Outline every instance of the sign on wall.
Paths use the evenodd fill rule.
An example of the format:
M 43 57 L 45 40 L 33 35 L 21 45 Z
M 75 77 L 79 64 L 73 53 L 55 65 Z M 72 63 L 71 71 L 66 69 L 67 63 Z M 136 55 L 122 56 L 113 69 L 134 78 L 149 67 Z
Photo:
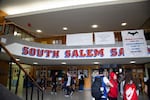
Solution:
M 96 45 L 101 44 L 115 44 L 115 41 L 114 32 L 96 32 L 94 33 L 95 43 Z
M 126 56 L 131 57 L 138 57 L 147 56 L 147 46 L 146 41 L 144 35 L 144 30 L 128 30 L 126 31 L 121 31 L 121 33 L 123 41 L 124 52 Z
M 66 38 L 66 45 L 69 46 L 74 46 L 79 45 L 77 46 L 84 45 L 93 45 L 93 34 L 91 33 L 81 33 L 77 34 L 68 34 Z

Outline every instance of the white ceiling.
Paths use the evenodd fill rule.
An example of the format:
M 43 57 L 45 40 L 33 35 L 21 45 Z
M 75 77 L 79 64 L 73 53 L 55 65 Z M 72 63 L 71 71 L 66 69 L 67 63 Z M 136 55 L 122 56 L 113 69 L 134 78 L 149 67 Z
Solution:
M 44 10 L 28 12 L 25 13 L 13 14 L 17 11 L 13 8 L 16 8 L 18 12 L 22 10 L 25 11 L 35 6 L 34 3 L 38 4 L 39 5 L 35 7 L 40 7 L 40 5 L 45 5 L 42 3 L 50 4 L 56 2 L 59 6 L 60 1 L 58 0 L 5 0 L 0 0 L 0 10 L 1 10 L 9 14 L 6 18 L 6 19 L 11 21 L 19 25 L 38 37 L 58 36 L 68 34 L 87 32 L 102 31 L 117 31 L 131 29 L 138 29 L 143 28 L 146 22 L 150 17 L 150 1 L 148 0 L 116 0 L 112 2 L 94 3 L 91 4 L 77 5 L 64 6 L 60 8 L 55 8 L 51 9 L 49 8 Z M 139 64 L 142 63 L 146 63 L 150 62 L 148 58 L 131 58 L 129 59 L 104 59 L 99 62 L 102 64 L 128 64 L 130 60 L 131 60 L 135 59 Z M 45 65 L 61 65 L 59 64 L 63 61 L 53 61 L 45 60 L 29 59 L 21 58 L 24 63 L 28 63 L 32 65 L 33 61 L 41 62 L 38 64 Z M 92 60 L 70 60 L 65 61 L 66 63 L 70 65 L 79 65 L 89 64 L 87 65 L 93 64 L 94 60 L 90 59 Z M 93 24 L 97 24 L 100 26 L 96 29 L 92 29 L 91 26 Z M 121 27 L 121 22 L 127 22 L 127 26 L 123 27 Z M 69 31 L 62 31 L 62 27 L 64 27 L 64 26 L 68 27 Z M 43 32 L 39 34 L 34 31 L 37 29 L 41 29 Z M 69 2 L 70 0 L 62 0 L 62 2 Z M 31 24 L 31 27 L 28 26 L 28 24 Z M 78 0 L 71 0 L 73 1 L 80 1 Z M 94 0 L 97 1 L 101 1 L 99 0 Z M 89 1 L 91 0 L 86 0 Z M 48 1 L 50 2 L 45 2 Z
M 68 34 L 87 32 L 100 31 L 118 31 L 128 29 L 137 29 L 142 28 L 142 27 L 146 21 L 150 18 L 150 4 L 149 0 L 113 0 L 112 2 L 108 2 L 111 0 L 107 0 L 107 2 L 102 2 L 100 3 L 101 0 L 94 0 L 98 2 L 98 3 L 84 4 L 80 5 L 75 4 L 73 5 L 66 4 L 71 0 L 62 0 L 61 2 L 58 0 L 47 0 L 43 1 L 39 0 L 1 0 L 0 3 L 0 9 L 9 14 L 10 15 L 5 18 L 23 27 L 30 32 L 31 32 L 38 37 L 58 36 Z M 59 8 L 47 8 L 45 7 L 43 11 L 39 8 L 43 5 L 44 5 L 50 7 L 53 5 L 51 4 L 57 4 Z M 100 26 L 96 29 L 92 29 L 91 26 L 92 24 L 96 24 Z M 40 34 L 35 32 L 36 29 L 40 29 L 44 32 Z M 127 26 L 123 27 L 121 27 L 121 22 L 127 22 Z M 65 26 L 68 27 L 68 31 L 63 31 L 61 28 Z M 70 3 L 77 1 L 77 3 L 81 2 L 81 0 L 72 0 L 72 2 Z M 38 8 L 38 12 L 34 10 Z M 29 23 L 31 26 L 30 28 L 28 25 Z M 26 11 L 28 10 L 32 10 L 32 12 L 30 11 Z M 93 1 L 93 0 L 86 0 L 89 1 Z M 60 4 L 65 4 L 61 6 Z M 20 12 L 23 11 L 27 13 Z M 19 13 L 20 14 L 15 14 L 15 13 Z M 33 8 L 35 9 L 30 9 Z

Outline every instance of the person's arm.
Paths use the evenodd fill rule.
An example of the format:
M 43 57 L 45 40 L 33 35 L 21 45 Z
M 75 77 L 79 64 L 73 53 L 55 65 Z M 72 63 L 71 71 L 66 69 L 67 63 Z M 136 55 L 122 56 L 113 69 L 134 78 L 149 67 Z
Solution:
M 107 79 L 109 78 L 104 77 L 103 79 L 105 84 L 111 87 L 113 87 L 113 84 Z
M 147 95 L 148 93 L 148 87 L 145 83 L 144 91 Z

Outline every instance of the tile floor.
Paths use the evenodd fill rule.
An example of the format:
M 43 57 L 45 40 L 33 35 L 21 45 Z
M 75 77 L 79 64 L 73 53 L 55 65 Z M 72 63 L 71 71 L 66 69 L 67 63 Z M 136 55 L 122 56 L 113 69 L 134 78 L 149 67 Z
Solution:
M 52 91 L 48 90 L 44 92 L 44 100 L 93 100 L 91 96 L 91 91 L 89 90 L 85 90 L 82 92 L 75 91 L 72 96 L 68 97 L 65 97 L 65 92 L 61 90 L 56 93 L 58 94 L 51 94 L 51 92 Z M 148 100 L 147 96 L 143 94 L 142 93 L 139 97 L 139 100 Z M 34 91 L 33 98 L 32 100 L 38 100 L 37 97 L 37 93 L 38 92 Z M 25 95 L 21 98 L 23 98 L 23 100 L 25 100 Z M 30 98 L 30 91 L 29 92 L 28 91 L 29 95 L 28 97 Z M 118 99 L 118 100 L 122 100 L 119 96 Z M 41 100 L 41 96 L 40 99 Z M 29 98 L 28 100 L 30 100 Z

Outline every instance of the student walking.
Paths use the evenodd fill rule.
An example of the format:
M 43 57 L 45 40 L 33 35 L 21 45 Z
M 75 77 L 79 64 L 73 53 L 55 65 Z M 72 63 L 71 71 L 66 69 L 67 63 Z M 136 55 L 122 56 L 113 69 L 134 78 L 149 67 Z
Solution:
M 52 87 L 51 94 L 57 94 L 57 88 L 56 90 L 57 86 L 57 78 L 58 72 L 55 72 L 52 76 Z
M 149 99 L 150 100 L 150 79 L 148 79 L 145 84 L 145 89 L 144 90 L 147 95 Z
M 84 89 L 84 76 L 83 72 L 80 72 L 80 75 L 78 76 L 79 82 L 79 92 L 82 92 Z
M 72 95 L 73 94 L 72 83 L 72 78 L 70 73 L 68 71 L 67 74 L 67 81 L 66 86 L 67 94 L 66 92 L 65 97 L 68 97 Z
M 136 86 L 132 76 L 132 73 L 131 72 L 127 72 L 125 75 L 125 81 L 124 90 L 123 99 L 126 100 L 138 100 L 138 97 L 136 91 Z
M 118 94 L 118 88 L 117 75 L 113 72 L 111 72 L 110 75 L 110 82 L 113 86 L 114 87 L 110 87 L 110 89 L 108 93 L 108 96 L 109 100 L 117 100 Z
M 98 70 L 100 71 L 96 73 L 95 79 L 97 80 L 98 79 L 103 80 L 101 81 L 102 83 L 101 87 L 96 87 L 98 88 L 97 89 L 101 88 L 99 89 L 102 91 L 100 95 L 99 93 L 100 96 L 94 95 L 97 94 L 100 92 L 96 93 L 96 90 L 95 92 L 93 88 L 92 91 L 91 91 L 93 96 L 95 99 L 96 100 L 107 100 L 108 98 L 107 94 L 107 90 L 106 87 L 108 86 L 113 87 L 113 86 L 106 76 L 104 76 L 104 68 L 103 70 L 102 68 Z M 94 86 L 93 85 L 93 87 L 94 87 Z

